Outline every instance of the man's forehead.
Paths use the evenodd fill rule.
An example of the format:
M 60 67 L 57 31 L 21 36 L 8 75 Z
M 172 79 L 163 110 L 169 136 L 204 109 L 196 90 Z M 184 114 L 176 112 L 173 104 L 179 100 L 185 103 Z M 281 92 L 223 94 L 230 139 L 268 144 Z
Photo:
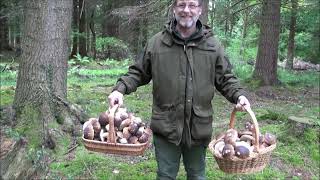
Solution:
M 176 2 L 177 4 L 180 3 L 184 3 L 182 2 L 187 3 L 198 3 L 198 0 L 177 0 Z

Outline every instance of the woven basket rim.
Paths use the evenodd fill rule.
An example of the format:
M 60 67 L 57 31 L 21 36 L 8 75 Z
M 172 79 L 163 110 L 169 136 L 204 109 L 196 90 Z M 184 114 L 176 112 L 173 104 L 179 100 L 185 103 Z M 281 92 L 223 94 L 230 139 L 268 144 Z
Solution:
M 272 151 L 276 148 L 276 143 L 275 143 L 263 149 L 260 149 L 259 152 L 252 152 L 248 158 L 244 159 L 239 158 L 235 156 L 229 159 L 227 159 L 229 161 L 248 161 L 252 159 L 257 158 L 257 157 Z M 214 144 L 218 141 L 222 139 L 220 138 L 221 139 L 213 140 L 210 142 L 208 147 L 210 151 L 214 156 L 214 157 L 222 160 L 226 160 L 226 159 L 222 157 L 223 156 L 219 156 L 215 153 Z
M 83 135 L 82 138 L 85 143 L 89 143 L 93 144 L 102 145 L 111 146 L 109 145 L 113 146 L 128 147 L 134 148 L 135 147 L 141 147 L 146 145 L 151 142 L 149 142 L 151 138 L 150 136 L 148 140 L 148 141 L 144 143 L 136 144 L 125 144 L 117 143 L 117 142 L 115 143 L 105 142 L 94 140 L 85 139 Z

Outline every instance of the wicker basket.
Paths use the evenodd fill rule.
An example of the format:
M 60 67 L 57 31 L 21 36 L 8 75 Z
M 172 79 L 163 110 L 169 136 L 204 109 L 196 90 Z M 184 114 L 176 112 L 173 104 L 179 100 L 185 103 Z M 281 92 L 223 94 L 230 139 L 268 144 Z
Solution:
M 82 137 L 84 144 L 84 145 L 86 149 L 91 151 L 105 153 L 109 154 L 130 155 L 135 156 L 142 155 L 150 143 L 151 135 L 149 137 L 147 142 L 139 144 L 121 144 L 116 142 L 114 126 L 114 115 L 119 105 L 115 105 L 113 108 L 109 109 L 110 113 L 109 114 L 109 123 L 110 125 L 108 141 L 107 142 L 103 142 L 94 140 L 89 140 Z
M 209 150 L 213 153 L 214 157 L 217 162 L 220 169 L 226 173 L 243 174 L 245 174 L 257 172 L 263 170 L 269 162 L 271 153 L 276 147 L 276 144 L 274 144 L 265 148 L 261 149 L 259 149 L 259 129 L 258 124 L 256 118 L 254 114 L 250 108 L 246 108 L 247 111 L 250 115 L 254 124 L 255 130 L 255 139 L 257 139 L 257 141 L 255 141 L 254 147 L 255 151 L 249 155 L 251 156 L 245 159 L 241 159 L 235 156 L 230 159 L 224 158 L 220 155 L 215 152 L 214 146 L 216 142 L 223 138 L 224 137 L 221 137 L 217 139 L 211 141 L 209 145 Z M 231 114 L 229 128 L 234 128 L 236 109 L 234 109 Z

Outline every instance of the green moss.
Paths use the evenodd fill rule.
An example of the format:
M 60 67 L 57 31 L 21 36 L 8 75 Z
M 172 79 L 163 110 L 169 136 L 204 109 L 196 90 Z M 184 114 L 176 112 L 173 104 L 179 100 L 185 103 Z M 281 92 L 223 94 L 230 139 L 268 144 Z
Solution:
M 40 114 L 36 107 L 34 107 L 31 105 L 26 105 L 22 110 L 20 115 L 18 119 L 19 121 L 16 127 L 17 132 L 22 135 L 26 137 L 28 140 L 28 147 L 31 148 L 37 149 L 42 144 L 43 132 L 43 125 L 40 119 Z

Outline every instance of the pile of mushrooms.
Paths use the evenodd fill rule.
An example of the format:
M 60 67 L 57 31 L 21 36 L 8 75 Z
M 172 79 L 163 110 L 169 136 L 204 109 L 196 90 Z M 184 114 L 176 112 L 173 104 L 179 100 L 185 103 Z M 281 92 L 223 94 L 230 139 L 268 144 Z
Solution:
M 254 125 L 249 122 L 245 122 L 245 130 L 239 131 L 239 132 L 234 129 L 229 129 L 224 133 L 218 136 L 216 142 L 214 146 L 215 155 L 219 157 L 231 159 L 235 157 L 237 157 L 241 159 L 245 159 L 249 157 L 252 154 L 255 149 L 254 147 L 255 143 L 255 130 Z M 269 133 L 265 133 L 264 135 L 260 134 L 259 137 L 259 149 L 261 150 L 276 143 L 276 139 L 275 135 Z
M 115 142 L 123 144 L 138 144 L 147 142 L 151 134 L 151 129 L 147 128 L 145 123 L 143 123 L 140 117 L 136 117 L 131 113 L 127 112 L 126 108 L 119 107 L 115 113 L 111 117 L 111 113 L 109 110 L 100 114 L 98 118 L 91 118 L 83 124 L 83 135 L 85 139 L 100 141 L 105 142 Z M 109 137 L 110 129 L 113 128 L 114 135 Z M 114 118 L 113 124 L 109 123 L 109 118 Z M 113 140 L 108 137 L 115 138 Z

